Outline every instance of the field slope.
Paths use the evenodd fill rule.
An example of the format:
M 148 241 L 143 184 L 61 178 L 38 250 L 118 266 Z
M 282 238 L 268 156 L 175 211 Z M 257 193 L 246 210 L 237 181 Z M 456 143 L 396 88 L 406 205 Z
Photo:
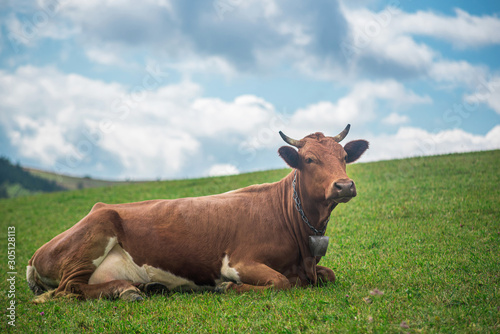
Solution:
M 290 171 L 285 169 L 226 177 L 127 185 L 39 195 L 0 200 L 1 248 L 4 252 L 2 267 L 4 273 L 11 271 L 7 267 L 7 232 L 9 226 L 15 226 L 16 252 L 15 298 L 9 298 L 10 283 L 4 278 L 0 283 L 1 318 L 0 332 L 11 331 L 22 333 L 72 333 L 95 332 L 118 333 L 201 332 L 233 332 L 322 333 L 326 332 L 423 333 L 500 332 L 500 173 L 499 169 L 500 152 L 492 151 L 351 165 L 347 172 L 357 183 L 358 197 L 334 210 L 327 232 L 332 242 L 321 264 L 332 267 L 337 274 L 337 282 L 323 287 L 276 292 L 219 295 L 214 293 L 178 294 L 151 297 L 140 303 L 102 300 L 83 302 L 71 299 L 53 301 L 40 305 L 30 303 L 32 297 L 25 280 L 25 264 L 37 248 L 81 219 L 97 201 L 112 203 L 213 194 L 252 184 L 279 180 Z M 12 299 L 16 301 L 16 327 L 8 326 L 7 307 Z
M 54 182 L 65 189 L 72 190 L 99 187 L 120 185 L 137 183 L 142 181 L 114 181 L 95 179 L 88 176 L 83 178 L 64 175 L 36 169 L 32 168 L 24 168 L 29 172 L 34 175 L 47 180 Z

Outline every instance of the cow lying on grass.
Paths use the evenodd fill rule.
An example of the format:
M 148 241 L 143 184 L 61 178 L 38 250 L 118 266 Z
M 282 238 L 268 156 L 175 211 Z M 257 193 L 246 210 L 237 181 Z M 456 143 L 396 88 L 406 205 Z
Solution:
M 71 228 L 55 237 L 35 252 L 27 268 L 27 280 L 30 288 L 37 295 L 36 302 L 42 302 L 57 296 L 74 295 L 86 299 L 105 297 L 129 300 L 141 300 L 141 290 L 147 292 L 159 287 L 168 290 L 196 290 L 209 289 L 222 292 L 231 290 L 242 292 L 272 288 L 279 289 L 317 284 L 319 280 L 334 282 L 335 276 L 331 269 L 317 265 L 323 254 L 316 253 L 314 242 L 314 236 L 323 236 L 331 213 L 338 203 L 346 203 L 357 194 L 354 183 L 346 174 L 346 164 L 357 160 L 368 149 L 368 142 L 363 140 L 350 141 L 343 148 L 339 143 L 349 132 L 349 125 L 336 137 L 327 137 L 320 133 L 314 133 L 300 140 L 292 139 L 280 132 L 284 141 L 298 149 L 287 146 L 280 147 L 279 154 L 294 171 L 277 183 L 256 185 L 218 195 L 170 200 L 155 200 L 125 204 L 95 204 L 89 214 Z

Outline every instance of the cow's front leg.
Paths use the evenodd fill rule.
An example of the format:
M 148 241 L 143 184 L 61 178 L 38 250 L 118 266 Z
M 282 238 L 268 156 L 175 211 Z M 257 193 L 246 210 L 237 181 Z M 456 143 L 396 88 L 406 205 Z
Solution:
M 232 290 L 238 292 L 238 293 L 250 291 L 260 291 L 272 288 L 279 290 L 289 289 L 291 285 L 287 277 L 267 266 L 259 263 L 252 263 L 250 264 L 239 264 L 234 267 L 238 273 L 239 279 L 239 283 L 229 282 L 225 282 L 220 285 L 217 290 L 223 292 Z
M 332 269 L 325 267 L 317 265 L 316 270 L 318 278 L 318 284 L 330 282 L 334 283 L 336 278 Z

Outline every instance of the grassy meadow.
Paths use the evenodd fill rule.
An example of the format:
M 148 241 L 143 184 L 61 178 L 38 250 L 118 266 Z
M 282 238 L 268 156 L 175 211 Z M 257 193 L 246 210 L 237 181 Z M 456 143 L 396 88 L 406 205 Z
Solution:
M 320 264 L 333 268 L 337 277 L 336 283 L 320 287 L 243 294 L 189 293 L 175 293 L 168 296 L 154 296 L 137 303 L 104 300 L 84 301 L 61 299 L 38 305 L 30 303 L 33 297 L 26 283 L 25 268 L 28 260 L 40 246 L 81 219 L 97 201 L 113 203 L 214 194 L 256 183 L 277 181 L 288 173 L 287 169 L 213 178 L 145 183 L 78 190 L 0 200 L 1 247 L 3 254 L 1 263 L 5 278 L 0 281 L 1 322 L 0 332 L 39 333 L 165 333 L 207 332 L 214 333 L 270 332 L 278 333 L 500 333 L 500 150 L 493 151 L 348 165 L 348 174 L 356 181 L 358 196 L 348 203 L 339 205 L 334 211 L 326 234 L 330 237 L 330 247 Z M 8 325 L 10 283 L 6 280 L 8 271 L 15 271 L 16 327 Z M 8 226 L 15 226 L 15 270 L 7 268 Z

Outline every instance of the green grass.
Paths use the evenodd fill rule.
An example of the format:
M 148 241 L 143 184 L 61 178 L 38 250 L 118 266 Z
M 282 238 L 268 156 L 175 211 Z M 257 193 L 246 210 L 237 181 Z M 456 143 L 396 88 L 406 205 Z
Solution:
M 39 305 L 30 304 L 32 297 L 25 280 L 25 265 L 35 250 L 54 236 L 70 227 L 86 214 L 97 200 L 112 203 L 213 194 L 255 183 L 276 181 L 287 174 L 288 169 L 217 178 L 136 184 L 39 195 L 0 201 L 1 232 L 0 248 L 7 253 L 7 226 L 16 226 L 16 332 L 73 333 L 96 332 L 119 333 L 200 332 L 234 332 L 321 333 L 328 332 L 407 333 L 499 333 L 500 326 L 500 152 L 494 151 L 351 165 L 347 172 L 356 182 L 359 196 L 334 210 L 327 232 L 331 240 L 329 249 L 321 264 L 332 267 L 337 275 L 337 282 L 323 287 L 254 293 L 218 295 L 213 293 L 173 294 L 169 296 L 154 296 L 141 303 L 101 300 L 83 302 L 75 300 L 58 300 Z M 2 312 L 0 331 L 8 329 L 6 313 L 8 283 L 4 278 L 0 283 Z M 7 272 L 6 254 L 1 267 Z M 375 288 L 384 294 L 370 295 Z

